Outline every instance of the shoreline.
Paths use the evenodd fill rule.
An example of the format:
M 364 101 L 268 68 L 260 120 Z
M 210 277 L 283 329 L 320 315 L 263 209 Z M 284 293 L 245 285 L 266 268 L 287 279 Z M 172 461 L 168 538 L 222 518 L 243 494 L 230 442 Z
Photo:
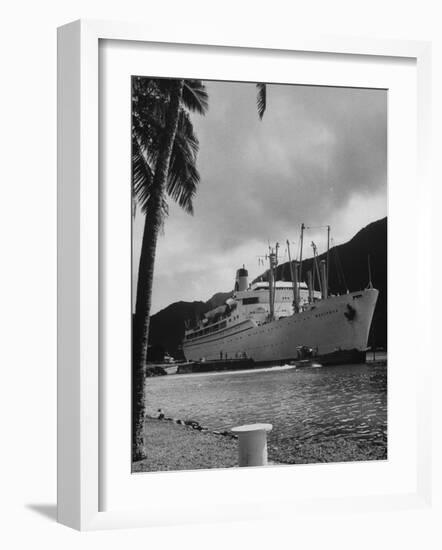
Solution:
M 141 472 L 176 471 L 204 469 L 238 467 L 238 445 L 235 435 L 226 431 L 222 432 L 212 431 L 201 426 L 196 422 L 162 418 L 146 417 L 145 424 L 146 445 L 148 450 L 146 459 L 132 464 L 132 473 Z M 332 440 L 318 442 L 310 441 L 294 441 L 289 449 L 280 447 L 277 440 L 268 442 L 268 450 L 269 462 L 277 465 L 350 462 L 380 460 L 387 460 L 387 447 L 385 443 L 362 442 L 340 437 Z
M 313 360 L 311 365 L 303 365 L 288 363 L 271 365 L 269 364 L 257 364 L 252 367 L 246 368 L 216 368 L 216 363 L 212 363 L 212 368 L 194 369 L 189 366 L 197 363 L 186 363 L 186 369 L 180 370 L 180 364 L 170 365 L 167 366 L 158 364 L 148 366 L 146 377 L 167 376 L 176 376 L 174 375 L 187 376 L 191 375 L 195 376 L 235 374 L 256 373 L 260 372 L 284 370 L 290 369 L 299 370 L 304 370 L 314 368 L 323 368 L 328 369 L 343 366 L 341 365 L 330 365 L 314 364 Z M 363 363 L 356 364 L 355 366 L 362 365 L 370 367 L 387 367 L 388 363 L 387 356 L 376 359 L 369 359 Z

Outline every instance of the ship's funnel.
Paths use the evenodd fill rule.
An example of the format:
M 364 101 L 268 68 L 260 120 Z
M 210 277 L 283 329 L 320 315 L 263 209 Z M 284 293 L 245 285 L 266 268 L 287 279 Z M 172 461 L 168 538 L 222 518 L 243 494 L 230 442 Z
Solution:
M 248 273 L 247 268 L 246 270 L 244 266 L 243 267 L 237 270 L 236 275 L 235 287 L 235 291 L 242 291 L 247 290 L 248 286 Z

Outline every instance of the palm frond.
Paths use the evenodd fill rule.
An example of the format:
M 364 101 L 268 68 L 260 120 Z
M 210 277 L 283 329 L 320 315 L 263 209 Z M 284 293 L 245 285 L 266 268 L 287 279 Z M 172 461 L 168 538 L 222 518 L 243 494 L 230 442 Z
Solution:
M 165 118 L 170 98 L 171 85 L 177 80 L 169 79 L 152 79 L 144 77 L 134 77 L 132 83 L 133 117 L 132 115 L 133 159 L 132 164 L 133 194 L 144 213 L 148 214 L 152 193 L 153 180 L 165 125 Z M 200 178 L 196 165 L 196 159 L 199 147 L 199 142 L 195 134 L 189 112 L 190 110 L 201 113 L 206 112 L 208 105 L 208 95 L 201 80 L 185 80 L 183 90 L 182 107 L 180 111 L 177 130 L 172 151 L 166 187 L 167 196 L 176 202 L 188 213 L 193 214 L 193 199 L 196 193 Z M 163 197 L 163 220 L 167 213 L 167 203 Z
M 137 139 L 132 139 L 132 189 L 133 197 L 140 206 L 143 213 L 147 215 L 149 214 L 150 205 L 152 197 L 152 188 L 154 176 L 153 172 Z M 161 211 L 161 218 L 164 220 L 168 215 L 168 206 L 167 201 L 163 197 Z
M 191 149 L 194 155 L 193 162 L 196 162 L 196 158 L 199 148 L 199 141 L 194 132 L 193 126 L 187 111 L 181 110 L 179 118 L 176 139 L 179 143 L 186 142 Z
M 132 129 L 133 140 L 135 139 L 143 151 L 144 156 L 152 171 L 153 171 L 156 164 L 159 152 L 160 142 L 163 129 L 161 125 L 155 125 L 150 123 L 139 126 L 134 122 Z
M 266 109 L 266 84 L 264 83 L 257 83 L 256 85 L 258 90 L 257 93 L 257 106 L 258 112 L 260 119 L 262 119 L 265 111 Z
M 178 149 L 171 159 L 170 168 L 167 186 L 167 194 L 184 210 L 189 214 L 193 214 L 193 201 L 200 179 L 199 173 L 194 164 L 187 163 L 185 157 L 186 153 Z
M 181 111 L 178 125 L 178 129 L 174 144 L 169 171 L 167 190 L 168 195 L 184 209 L 188 214 L 193 214 L 193 199 L 196 193 L 200 178 L 199 173 L 196 167 L 196 157 L 198 150 L 199 144 L 198 140 L 193 131 L 193 127 L 186 112 Z
M 184 106 L 191 111 L 203 115 L 207 112 L 209 104 L 208 103 L 208 94 L 205 86 L 201 80 L 185 80 L 184 83 L 183 94 L 182 98 Z

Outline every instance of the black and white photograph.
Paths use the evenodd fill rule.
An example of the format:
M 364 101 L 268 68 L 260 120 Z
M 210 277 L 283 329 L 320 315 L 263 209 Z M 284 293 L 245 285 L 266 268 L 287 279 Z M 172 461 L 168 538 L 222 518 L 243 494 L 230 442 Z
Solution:
M 131 78 L 132 158 L 132 472 L 149 472 L 388 460 L 387 385 L 387 89 L 315 86 L 296 84 L 214 81 L 135 75 Z

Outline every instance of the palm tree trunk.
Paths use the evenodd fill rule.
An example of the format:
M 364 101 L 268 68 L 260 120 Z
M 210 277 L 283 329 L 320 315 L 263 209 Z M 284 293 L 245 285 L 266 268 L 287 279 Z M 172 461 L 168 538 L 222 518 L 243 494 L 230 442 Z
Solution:
M 160 152 L 155 169 L 151 195 L 149 199 L 148 212 L 145 220 L 138 274 L 136 303 L 132 342 L 133 347 L 132 362 L 132 461 L 140 460 L 146 457 L 144 430 L 144 422 L 146 405 L 145 400 L 145 382 L 152 289 L 158 233 L 162 223 L 162 205 L 165 195 L 171 155 L 178 125 L 179 113 L 184 81 L 176 80 L 172 85 L 169 104 L 167 111 L 163 137 L 161 141 Z

